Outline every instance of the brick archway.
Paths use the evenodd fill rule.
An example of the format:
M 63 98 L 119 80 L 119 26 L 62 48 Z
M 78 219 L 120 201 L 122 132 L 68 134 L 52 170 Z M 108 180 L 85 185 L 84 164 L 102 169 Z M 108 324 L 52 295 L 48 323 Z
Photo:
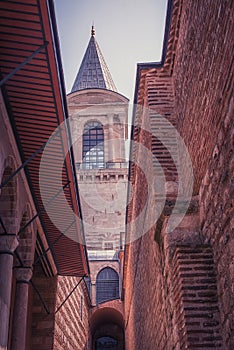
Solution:
M 118 350 L 125 350 L 124 327 L 124 321 L 122 313 L 115 308 L 111 306 L 111 302 L 104 306 L 96 309 L 93 313 L 90 320 L 91 331 L 92 341 L 92 346 L 90 350 L 98 350 L 102 348 L 97 347 L 97 341 L 102 338 L 106 338 L 108 337 L 116 340 L 117 343 L 116 348 Z

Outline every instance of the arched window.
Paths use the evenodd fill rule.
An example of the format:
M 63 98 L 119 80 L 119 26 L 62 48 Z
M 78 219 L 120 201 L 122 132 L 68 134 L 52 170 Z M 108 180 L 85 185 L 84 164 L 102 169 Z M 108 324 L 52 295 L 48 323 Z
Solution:
M 104 133 L 102 124 L 98 122 L 93 121 L 86 124 L 84 128 L 83 137 L 83 152 L 82 150 L 83 167 L 85 169 L 89 169 L 104 168 Z
M 119 298 L 119 277 L 116 271 L 111 268 L 107 267 L 107 268 L 102 269 L 98 274 L 96 282 L 96 300 L 97 304 L 106 301 Z

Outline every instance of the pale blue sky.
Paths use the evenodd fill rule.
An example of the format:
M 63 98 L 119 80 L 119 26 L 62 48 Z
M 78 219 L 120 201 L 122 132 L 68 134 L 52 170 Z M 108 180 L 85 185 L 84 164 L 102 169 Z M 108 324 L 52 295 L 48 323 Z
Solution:
M 96 30 L 96 38 L 103 54 L 119 93 L 123 94 L 132 101 L 134 92 L 136 72 L 136 64 L 142 62 L 151 62 L 160 61 L 162 52 L 162 45 L 164 34 L 167 0 L 55 0 L 55 5 L 62 57 L 66 88 L 67 93 L 69 93 L 74 81 L 90 38 L 91 27 L 93 22 Z

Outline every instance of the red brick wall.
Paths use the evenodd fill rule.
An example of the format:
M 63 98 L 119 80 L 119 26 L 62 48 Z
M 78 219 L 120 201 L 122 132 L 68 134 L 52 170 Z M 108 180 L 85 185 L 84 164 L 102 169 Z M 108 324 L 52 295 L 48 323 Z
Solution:
M 171 350 L 178 341 L 176 328 L 174 324 L 173 304 L 173 300 L 170 287 L 171 281 L 171 277 L 168 269 L 165 265 L 163 256 L 154 240 L 154 231 L 153 229 L 132 245 L 129 252 L 129 262 L 125 277 L 126 281 L 125 292 L 125 328 L 126 350 L 149 349 Z
M 230 101 L 233 91 L 233 58 L 234 52 L 233 47 L 234 27 L 233 22 L 234 4 L 232 0 L 212 0 L 196 1 L 191 0 L 183 2 L 180 24 L 180 30 L 173 75 L 175 83 L 176 111 L 178 123 L 178 128 L 189 150 L 192 160 L 194 168 L 196 183 L 195 189 L 198 194 L 201 181 L 204 176 L 210 160 L 218 133 L 229 108 Z
M 40 293 L 48 308 L 50 313 L 48 314 L 45 310 L 42 303 L 33 289 L 32 294 L 32 304 L 31 308 L 32 314 L 30 318 L 32 323 L 31 338 L 31 343 L 27 349 L 40 350 L 83 350 L 88 349 L 89 325 L 89 312 L 90 302 L 84 282 L 82 281 L 65 303 L 60 307 L 63 302 L 69 295 L 80 279 L 76 277 L 60 277 L 62 276 L 51 277 L 45 276 L 44 272 L 37 266 L 34 270 L 34 274 L 33 281 L 35 285 Z
M 217 291 L 216 276 L 214 267 L 212 249 L 208 246 L 203 245 L 194 247 L 182 246 L 177 248 L 173 260 L 173 292 L 175 303 L 176 320 L 178 325 L 180 344 L 180 349 L 197 349 L 222 348 L 222 339 L 220 327 L 220 317 L 217 298 Z
M 53 350 L 54 324 L 54 320 L 55 304 L 57 288 L 57 277 L 49 277 L 45 276 L 44 272 L 38 266 L 34 268 L 34 274 L 33 281 L 36 287 L 40 293 L 47 306 L 49 310 L 50 314 L 47 314 L 35 290 L 33 290 L 32 297 L 32 314 L 31 347 L 28 349 L 39 350 Z
M 55 315 L 54 344 L 53 350 L 83 350 L 88 349 L 89 325 L 89 309 L 90 303 L 84 281 L 82 281 L 74 291 L 61 308 L 59 308 L 62 303 L 76 286 L 80 279 L 75 277 L 63 277 L 59 276 L 58 278 L 56 310 L 60 309 Z
M 175 1 L 165 69 L 142 71 L 138 91 L 138 103 L 147 106 L 166 116 L 164 108 L 168 107 L 168 117 L 177 128 L 186 144 L 193 163 L 195 177 L 194 194 L 199 201 L 197 208 L 199 212 L 193 223 L 193 216 L 186 215 L 184 222 L 171 235 L 165 232 L 166 217 L 162 217 L 161 228 L 157 227 L 157 240 L 159 247 L 154 240 L 154 231 L 153 227 L 148 233 L 126 249 L 124 283 L 125 297 L 126 349 L 172 349 L 186 345 L 180 331 L 182 325 L 179 314 L 183 316 L 186 343 L 201 342 L 201 348 L 213 341 L 217 347 L 227 350 L 234 347 L 233 330 L 234 257 L 233 212 L 233 120 L 233 102 L 231 98 L 233 94 L 233 39 L 234 35 L 233 16 L 234 5 L 233 1 L 216 0 L 190 1 Z M 213 277 L 217 273 L 217 282 L 201 282 L 200 270 L 190 287 L 186 276 L 177 276 L 175 270 L 182 261 L 178 254 L 172 259 L 176 246 L 186 245 L 187 249 L 194 248 L 197 252 L 208 243 L 215 261 L 211 265 Z M 215 312 L 203 316 L 208 318 L 212 315 L 214 321 L 219 323 L 212 326 L 201 318 L 191 325 L 190 315 L 185 305 L 187 301 L 179 291 L 187 288 L 217 288 Z M 131 169 L 133 200 L 128 212 L 129 221 L 133 220 L 142 206 L 145 193 L 141 172 L 134 164 Z M 166 91 L 164 97 L 160 78 L 165 84 L 166 73 L 175 87 Z M 143 163 L 147 163 L 135 146 L 132 161 L 136 158 Z M 192 270 L 197 268 L 195 259 L 191 263 Z M 139 133 L 135 132 L 135 141 L 140 140 Z M 147 171 L 152 173 L 152 168 L 146 164 Z M 139 120 L 139 124 L 144 126 L 145 120 Z M 152 215 L 153 206 L 146 214 Z M 140 231 L 145 227 L 140 225 L 136 228 Z M 212 292 L 207 303 L 212 301 Z M 178 303 L 183 306 L 178 312 Z M 195 302 L 199 292 L 195 292 Z M 217 311 L 219 303 L 220 317 Z M 152 150 L 157 154 L 157 148 Z
M 224 342 L 223 349 L 229 349 L 234 347 L 233 331 L 234 307 L 233 297 L 234 289 L 234 274 L 233 263 L 234 259 L 233 208 L 233 174 L 234 170 L 233 161 L 233 90 L 234 82 L 233 71 L 234 2 L 221 0 L 213 1 L 189 1 L 184 2 L 181 19 L 181 26 L 174 72 L 176 103 L 176 107 L 178 119 L 178 128 L 187 146 L 193 162 L 195 177 L 195 191 L 200 193 L 201 217 L 201 228 L 204 241 L 212 244 L 217 274 L 219 301 Z
M 144 129 L 149 130 L 149 121 L 146 114 L 142 124 L 142 128 L 135 132 L 135 145 L 133 150 L 134 158 L 140 166 L 132 166 L 132 200 L 129 207 L 128 214 L 128 238 L 132 241 L 127 247 L 125 253 L 124 286 L 125 328 L 126 350 L 149 349 L 166 349 L 171 350 L 177 342 L 176 335 L 176 329 L 174 325 L 173 306 L 173 302 L 170 285 L 171 281 L 170 272 L 165 264 L 165 260 L 164 255 L 159 246 L 154 240 L 155 230 L 154 218 L 155 214 L 155 205 L 153 183 L 153 166 L 151 157 L 146 157 L 139 143 L 150 149 L 151 145 L 151 139 L 149 133 L 144 132 Z M 152 223 L 150 231 L 148 228 L 148 222 Z M 141 219 L 136 221 L 142 213 L 144 214 Z
M 200 190 L 201 204 L 201 222 L 202 234 L 205 242 L 210 242 L 213 248 L 218 280 L 218 292 L 224 341 L 225 341 L 225 349 L 230 349 L 234 347 L 234 331 L 233 327 L 234 311 L 234 300 L 233 296 L 234 292 L 234 208 L 233 201 L 234 195 L 233 176 L 234 172 L 233 151 L 233 128 L 230 127 L 230 121 L 234 114 L 232 106 L 227 115 L 219 132 L 215 147 L 205 176 Z

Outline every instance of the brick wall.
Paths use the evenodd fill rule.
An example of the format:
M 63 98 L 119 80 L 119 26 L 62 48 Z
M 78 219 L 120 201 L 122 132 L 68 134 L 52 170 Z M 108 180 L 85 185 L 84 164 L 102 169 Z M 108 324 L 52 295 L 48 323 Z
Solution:
M 234 317 L 234 303 L 233 299 L 234 287 L 234 216 L 233 201 L 234 195 L 233 176 L 234 172 L 233 153 L 233 129 L 230 125 L 231 118 L 233 117 L 233 106 L 228 113 L 219 132 L 218 136 L 206 175 L 203 179 L 200 194 L 202 206 L 201 209 L 201 221 L 202 235 L 205 242 L 209 242 L 213 248 L 216 266 L 218 283 L 218 293 L 219 299 L 225 349 L 229 349 L 234 347 L 234 327 L 233 323 Z
M 75 277 L 64 277 L 58 276 L 58 282 L 56 300 L 55 328 L 54 331 L 54 350 L 81 350 L 88 349 L 89 325 L 89 310 L 90 302 L 84 281 L 80 282 L 77 288 L 76 287 L 80 279 Z M 72 291 L 73 289 L 74 291 L 63 305 L 62 304 Z
M 202 246 L 190 247 L 186 246 L 177 248 L 173 259 L 173 294 L 174 294 L 176 318 L 180 342 L 180 349 L 216 349 L 222 347 L 222 339 L 220 325 L 220 317 L 218 305 L 216 276 L 214 266 L 212 250 L 209 246 Z
M 199 187 L 207 169 L 214 147 L 214 143 L 218 135 L 219 130 L 229 109 L 230 97 L 232 96 L 233 78 L 233 57 L 234 53 L 233 44 L 234 29 L 233 20 L 234 4 L 232 0 L 225 1 L 221 0 L 214 1 L 210 0 L 200 1 L 194 1 L 190 0 L 183 3 L 180 21 L 181 22 L 173 75 L 175 83 L 176 111 L 178 123 L 178 128 L 189 150 L 193 163 L 196 182 L 194 191 L 199 192 Z
M 32 290 L 31 317 L 31 339 L 29 343 L 29 349 L 38 350 L 83 350 L 88 349 L 89 333 L 89 312 L 90 302 L 86 287 L 83 280 L 77 287 L 80 278 L 74 277 L 60 277 L 62 276 L 50 277 L 46 276 L 38 265 L 34 270 L 34 274 L 33 281 L 45 303 L 48 309 L 49 313 L 45 310 L 42 303 L 35 290 Z M 63 303 L 75 287 L 74 291 L 64 304 Z
M 176 329 L 174 325 L 173 306 L 173 300 L 170 287 L 170 272 L 168 268 L 165 264 L 165 258 L 160 246 L 154 241 L 156 217 L 155 219 L 156 207 L 153 184 L 153 169 L 152 156 L 145 157 L 144 148 L 151 149 L 151 141 L 150 134 L 144 130 L 149 130 L 149 115 L 145 114 L 141 124 L 142 128 L 135 130 L 135 143 L 133 149 L 133 156 L 132 161 L 136 162 L 131 169 L 131 202 L 128 209 L 128 226 L 127 237 L 130 242 L 126 247 L 125 252 L 124 279 L 125 330 L 126 350 L 146 349 L 159 349 L 172 350 L 177 342 Z M 137 115 L 139 124 L 141 122 Z M 144 145 L 143 149 L 139 144 Z
M 57 277 L 47 277 L 38 265 L 34 270 L 34 274 L 33 281 L 41 296 L 46 304 L 48 308 L 49 314 L 45 310 L 41 301 L 34 289 L 32 292 L 32 316 L 31 345 L 30 349 L 37 350 L 53 350 L 54 326 L 54 320 L 55 304 L 57 288 Z
M 233 235 L 233 120 L 233 69 L 232 65 L 233 53 L 233 1 L 190 1 L 174 1 L 171 27 L 167 54 L 164 68 L 142 70 L 140 75 L 137 102 L 153 110 L 150 116 L 152 129 L 154 112 L 163 114 L 176 126 L 186 144 L 192 160 L 195 179 L 193 203 L 197 202 L 193 209 L 194 213 L 188 213 L 181 224 L 169 235 L 165 228 L 168 218 L 167 208 L 158 222 L 155 233 L 153 227 L 146 235 L 126 247 L 124 278 L 126 338 L 127 349 L 177 349 L 185 347 L 221 348 L 225 350 L 234 348 L 233 331 L 234 254 Z M 154 170 L 142 156 L 136 146 L 132 153 L 132 162 L 138 160 L 138 166 L 132 164 L 130 171 L 133 197 L 128 212 L 128 221 L 134 220 L 143 207 L 145 195 L 144 179 L 138 167 L 142 162 L 149 173 Z M 134 139 L 151 147 L 149 140 L 140 139 L 139 129 L 134 132 Z M 209 260 L 210 275 L 205 276 L 202 270 Z M 160 155 L 160 147 L 152 143 L 154 155 Z M 145 116 L 141 119 L 136 112 L 137 122 L 144 128 Z M 177 272 L 181 267 L 189 269 L 188 276 Z M 153 216 L 154 205 L 147 212 L 147 216 Z M 177 181 L 172 171 L 170 180 Z M 197 257 L 202 251 L 202 263 Z M 144 226 L 140 225 L 136 228 L 141 232 Z M 131 237 L 131 225 L 127 230 Z M 181 254 L 184 248 L 187 254 Z M 197 275 L 191 276 L 195 270 Z M 198 310 L 196 303 L 200 305 Z
M 125 276 L 126 280 L 125 299 L 125 322 L 126 350 L 132 350 L 143 349 L 147 350 L 154 349 L 160 349 L 170 350 L 175 349 L 178 340 L 174 323 L 173 306 L 173 300 L 170 288 L 170 275 L 168 269 L 164 264 L 163 257 L 154 239 L 154 230 L 150 231 L 140 239 L 132 244 L 129 253 L 129 265 Z
M 200 193 L 201 219 L 201 227 L 203 240 L 210 243 L 213 249 L 215 265 L 217 273 L 218 296 L 221 315 L 222 332 L 224 341 L 223 349 L 229 349 L 234 347 L 233 309 L 234 276 L 233 263 L 234 259 L 233 220 L 233 130 L 233 88 L 234 84 L 233 69 L 234 5 L 233 1 L 215 1 L 208 0 L 200 2 L 188 1 L 184 2 L 181 17 L 181 25 L 174 72 L 176 103 L 176 111 L 178 118 L 178 128 L 188 148 L 194 167 L 196 193 Z

